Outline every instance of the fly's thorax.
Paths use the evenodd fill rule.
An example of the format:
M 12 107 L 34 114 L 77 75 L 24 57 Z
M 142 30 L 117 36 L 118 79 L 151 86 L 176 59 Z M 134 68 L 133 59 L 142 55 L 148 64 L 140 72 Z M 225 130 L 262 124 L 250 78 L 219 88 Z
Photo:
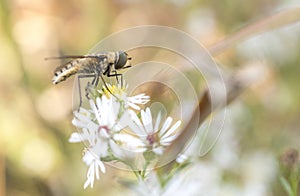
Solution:
M 115 64 L 115 63 L 118 59 L 118 52 L 108 52 L 106 53 L 107 59 L 108 64 Z
M 80 73 L 95 73 L 100 74 L 104 72 L 107 68 L 110 65 L 114 63 L 115 56 L 114 52 L 104 52 L 100 53 L 94 53 L 87 55 L 88 56 L 82 63 L 81 70 L 80 68 Z

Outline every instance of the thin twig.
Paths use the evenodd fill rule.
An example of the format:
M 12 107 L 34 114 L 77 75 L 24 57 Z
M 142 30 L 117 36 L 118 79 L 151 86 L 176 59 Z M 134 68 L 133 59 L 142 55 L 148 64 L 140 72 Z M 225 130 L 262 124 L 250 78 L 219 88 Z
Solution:
M 288 25 L 295 23 L 300 21 L 300 6 L 297 6 L 280 11 L 253 23 L 250 24 L 244 27 L 240 30 L 233 34 L 227 37 L 221 41 L 207 48 L 212 56 L 216 56 L 222 53 L 226 50 L 232 47 L 236 44 L 254 35 L 258 35 L 258 34 L 282 27 Z
M 233 45 L 250 37 L 256 34 L 272 30 L 273 29 L 282 27 L 300 21 L 300 6 L 282 10 L 281 11 L 273 14 L 266 18 L 265 18 L 246 26 L 232 35 L 227 37 L 223 40 L 215 44 L 208 48 L 208 50 L 212 56 L 216 56 L 221 53 L 233 46 Z M 186 126 L 177 138 L 166 150 L 159 160 L 157 166 L 167 165 L 169 161 L 173 162 L 175 157 L 184 149 L 187 143 L 195 133 L 197 129 L 210 114 L 216 111 L 212 111 L 212 104 L 210 98 L 209 90 L 207 88 L 203 94 L 199 101 L 198 107 L 194 109 L 192 117 Z M 227 103 L 224 107 L 230 103 L 234 100 L 246 89 L 252 84 L 256 82 L 261 79 L 264 75 L 263 70 L 259 69 L 247 69 L 245 70 L 241 70 L 236 73 L 232 75 L 231 79 L 225 82 L 226 89 Z M 171 163 L 165 167 L 170 168 Z

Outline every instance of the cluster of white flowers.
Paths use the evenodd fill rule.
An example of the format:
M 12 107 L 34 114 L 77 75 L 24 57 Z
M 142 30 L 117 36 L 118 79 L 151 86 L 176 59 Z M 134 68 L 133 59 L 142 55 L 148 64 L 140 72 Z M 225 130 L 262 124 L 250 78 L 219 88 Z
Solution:
M 169 116 L 163 124 L 160 112 L 158 113 L 154 124 L 150 108 L 141 109 L 141 107 L 150 101 L 150 97 L 144 94 L 140 94 L 135 96 L 129 97 L 126 92 L 127 88 L 123 88 L 107 84 L 109 90 L 106 89 L 98 90 L 95 96 L 89 100 L 89 108 L 79 108 L 79 110 L 74 112 L 74 118 L 72 124 L 78 128 L 78 132 L 73 132 L 69 140 L 71 142 L 85 142 L 86 146 L 84 152 L 83 160 L 89 168 L 87 174 L 87 179 L 84 185 L 84 189 L 89 186 L 93 187 L 94 180 L 100 178 L 100 171 L 105 174 L 105 167 L 104 162 L 118 161 L 127 164 L 133 164 L 133 162 L 128 162 L 128 159 L 132 159 L 138 153 L 151 152 L 154 156 L 144 156 L 145 162 L 148 163 L 155 159 L 155 156 L 159 156 L 163 153 L 164 148 L 170 144 L 176 138 L 178 134 L 177 130 L 182 121 L 178 121 L 172 124 L 173 119 Z M 127 165 L 131 168 L 138 168 L 133 165 Z M 142 167 L 147 169 L 147 164 Z

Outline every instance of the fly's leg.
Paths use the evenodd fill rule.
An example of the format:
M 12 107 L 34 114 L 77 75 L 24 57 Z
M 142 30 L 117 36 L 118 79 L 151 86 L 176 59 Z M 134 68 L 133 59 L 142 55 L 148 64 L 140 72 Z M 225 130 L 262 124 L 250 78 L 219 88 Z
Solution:
M 116 73 L 118 72 L 115 70 L 111 72 L 113 72 L 113 74 L 112 74 L 108 72 L 107 75 L 109 77 L 116 77 L 117 82 L 119 83 L 119 81 L 118 77 L 122 78 L 121 79 L 121 87 L 123 87 L 123 74 Z
M 95 78 L 93 79 L 92 84 L 93 86 L 97 87 L 99 82 L 99 77 L 102 75 L 96 74 L 95 73 Z
M 99 83 L 99 79 L 100 77 L 102 81 L 104 85 L 104 86 L 110 94 L 116 98 L 117 98 L 111 91 L 107 85 L 102 75 L 100 74 L 95 74 L 91 75 L 87 75 L 87 77 L 94 77 L 94 78 L 91 84 L 90 85 L 89 81 L 85 89 L 86 93 L 86 98 L 89 99 L 90 99 L 89 94 L 90 93 L 94 93 L 91 91 L 91 87 L 97 87 Z
M 110 90 L 107 85 L 102 75 L 99 75 L 105 87 L 109 93 L 113 96 L 118 99 Z
M 106 72 L 106 75 L 109 77 L 113 77 L 115 76 L 118 84 L 119 83 L 119 79 L 118 77 L 122 78 L 121 79 L 121 87 L 123 87 L 123 74 L 116 73 L 118 72 L 115 70 L 112 71 L 110 72 L 110 67 L 109 67 Z M 126 69 L 131 67 L 131 65 L 129 65 L 124 67 L 121 69 Z M 112 72 L 112 75 L 111 73 Z
M 118 74 L 116 70 L 111 71 L 111 66 L 113 65 L 109 65 L 108 67 L 107 65 L 107 69 L 103 72 L 103 75 L 106 75 L 108 77 L 116 77 L 117 83 L 119 83 L 118 75 L 119 76 L 121 77 L 121 88 L 123 85 L 123 76 L 122 74 Z M 129 67 L 131 66 L 128 66 L 125 68 Z M 113 73 L 113 74 L 111 73 L 112 71 Z
M 99 78 L 98 74 L 94 73 L 96 74 L 90 75 L 89 76 L 93 77 L 93 78 L 92 82 L 88 81 L 86 86 L 85 89 L 85 96 L 89 101 L 90 97 L 91 99 L 90 94 L 93 95 L 91 96 L 95 95 L 95 90 L 93 91 L 94 88 L 96 88 L 99 82 Z
M 77 80 L 78 78 L 78 82 L 79 96 L 79 109 L 82 105 L 82 97 L 81 88 L 81 84 L 80 79 L 85 78 L 89 78 L 93 77 L 94 78 L 92 82 L 96 80 L 96 76 L 95 74 L 92 74 L 88 75 L 78 75 Z M 85 95 L 87 99 L 89 99 L 88 94 L 88 88 L 90 88 L 90 84 L 89 81 L 86 87 L 85 86 L 86 95 Z

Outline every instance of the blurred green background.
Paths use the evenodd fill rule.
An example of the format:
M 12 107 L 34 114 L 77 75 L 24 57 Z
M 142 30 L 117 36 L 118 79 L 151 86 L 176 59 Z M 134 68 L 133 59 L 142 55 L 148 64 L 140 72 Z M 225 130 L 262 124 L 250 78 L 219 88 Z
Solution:
M 207 47 L 225 37 L 249 22 L 259 19 L 277 9 L 288 6 L 292 6 L 295 1 L 279 0 L 226 0 L 222 1 L 212 0 L 154 0 L 150 1 L 126 0 L 70 0 L 66 1 L 52 0 L 0 0 L 0 161 L 0 195 L 103 195 L 119 195 L 127 193 L 117 183 L 120 174 L 113 168 L 108 168 L 107 174 L 101 176 L 101 181 L 96 181 L 94 189 L 82 190 L 87 168 L 81 161 L 82 144 L 68 144 L 68 138 L 75 129 L 72 125 L 72 100 L 73 80 L 67 80 L 64 84 L 53 86 L 51 80 L 57 61 L 44 61 L 45 57 L 67 54 L 85 54 L 99 41 L 114 32 L 138 25 L 166 25 L 185 31 Z M 228 108 L 228 119 L 235 126 L 222 132 L 216 151 L 231 146 L 229 154 L 224 153 L 223 161 L 227 160 L 229 155 L 234 154 L 235 159 L 231 159 L 232 164 L 221 169 L 222 183 L 237 187 L 247 187 L 245 178 L 254 173 L 248 164 L 257 169 L 271 168 L 268 180 L 263 184 L 266 195 L 284 195 L 283 189 L 278 180 L 281 172 L 279 158 L 286 149 L 292 148 L 299 149 L 300 145 L 300 78 L 300 29 L 298 24 L 255 37 L 244 42 L 216 57 L 216 61 L 227 70 L 234 70 L 252 64 L 263 64 L 266 68 L 266 76 L 264 80 L 252 87 Z M 202 161 L 213 162 L 214 158 L 208 158 Z M 242 175 L 246 169 L 249 175 Z M 212 152 L 211 157 L 219 155 Z M 266 156 L 270 162 L 265 161 Z

